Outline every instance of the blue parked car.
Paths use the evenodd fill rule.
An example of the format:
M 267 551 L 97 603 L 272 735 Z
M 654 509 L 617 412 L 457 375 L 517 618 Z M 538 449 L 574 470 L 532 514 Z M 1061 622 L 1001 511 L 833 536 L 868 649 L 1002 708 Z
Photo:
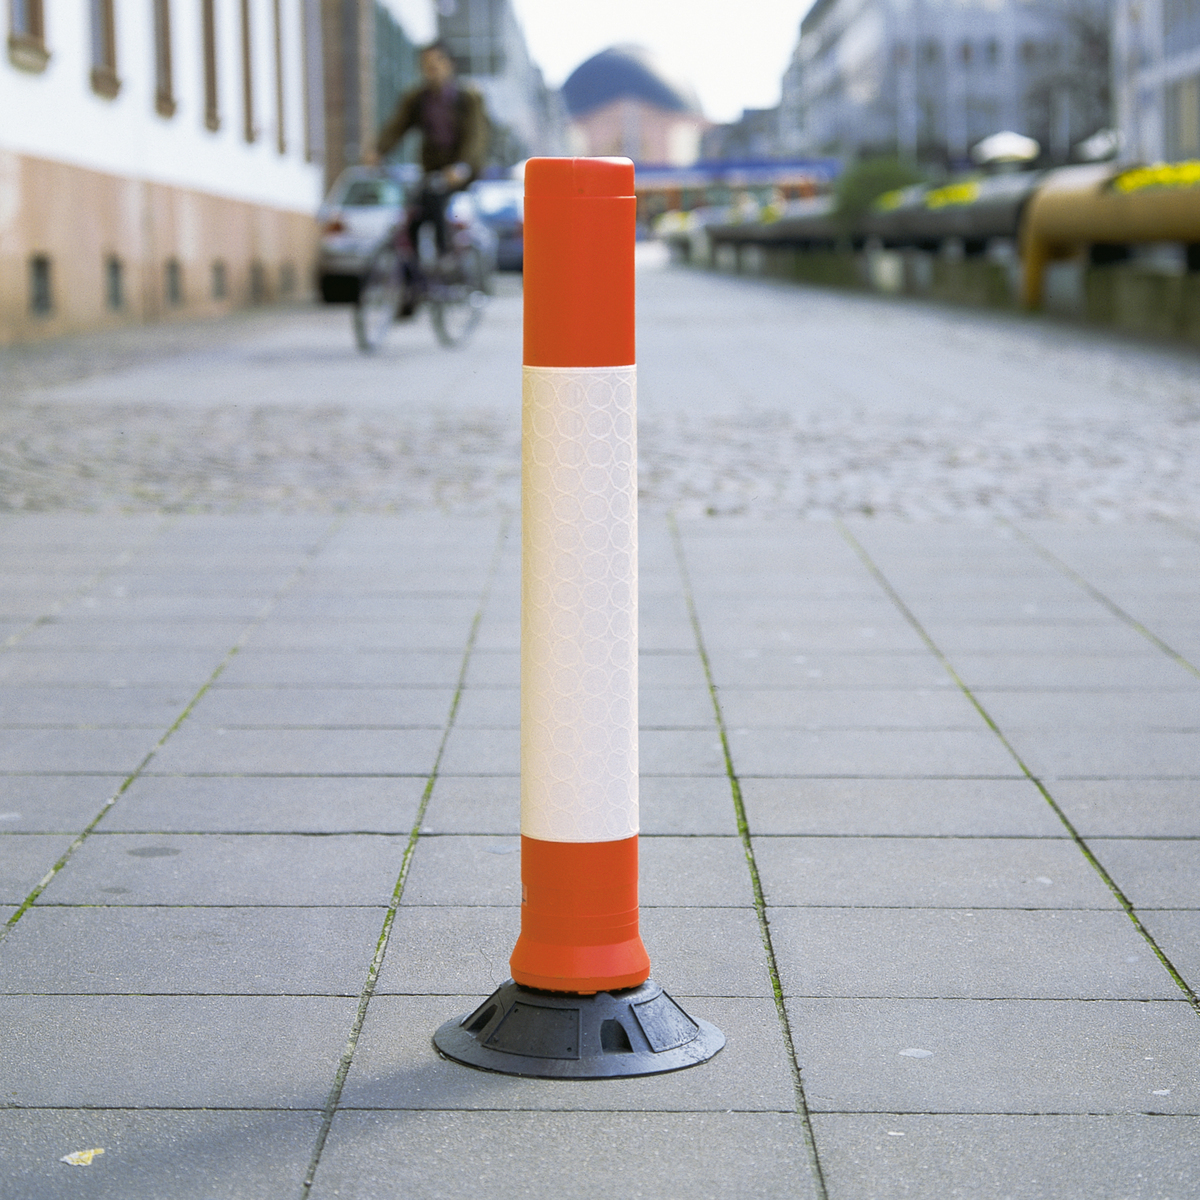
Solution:
M 478 217 L 493 230 L 497 237 L 496 264 L 500 270 L 522 271 L 523 265 L 524 181 L 512 179 L 477 180 L 469 189 L 475 200 Z

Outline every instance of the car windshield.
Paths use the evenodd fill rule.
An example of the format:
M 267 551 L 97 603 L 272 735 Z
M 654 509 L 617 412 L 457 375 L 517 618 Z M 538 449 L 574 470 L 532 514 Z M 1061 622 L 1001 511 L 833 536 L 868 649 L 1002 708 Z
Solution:
M 399 206 L 402 201 L 401 188 L 394 181 L 386 179 L 362 179 L 350 181 L 340 201 L 343 207 Z

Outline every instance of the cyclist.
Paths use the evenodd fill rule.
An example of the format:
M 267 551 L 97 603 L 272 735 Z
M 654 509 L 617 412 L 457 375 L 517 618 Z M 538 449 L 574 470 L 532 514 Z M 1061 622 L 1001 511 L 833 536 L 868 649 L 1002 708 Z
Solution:
M 419 62 L 423 82 L 401 97 L 390 119 L 378 131 L 376 161 L 387 154 L 412 128 L 419 128 L 422 137 L 421 164 L 425 175 L 418 198 L 410 211 L 408 230 L 411 245 L 415 247 L 420 226 L 428 221 L 433 225 L 439 256 L 444 259 L 448 246 L 445 210 L 451 194 L 467 187 L 482 169 L 487 140 L 487 122 L 481 94 L 457 80 L 454 63 L 444 43 L 434 42 L 421 49 Z

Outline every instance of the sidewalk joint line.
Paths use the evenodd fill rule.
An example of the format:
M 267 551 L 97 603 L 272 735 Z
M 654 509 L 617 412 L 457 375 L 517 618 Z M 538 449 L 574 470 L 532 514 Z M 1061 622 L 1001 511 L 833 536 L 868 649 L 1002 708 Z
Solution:
M 1000 518 L 1002 524 L 1013 531 L 1029 548 L 1086 592 L 1118 618 L 1199 679 L 1200 669 L 1182 654 L 1175 650 L 1143 624 L 1097 588 L 1060 558 L 1044 547 L 1018 526 L 1005 518 Z
M 346 520 L 344 516 L 334 520 L 319 543 L 309 551 L 275 595 L 262 606 L 258 615 L 247 625 L 206 680 L 169 727 L 87 825 L 73 840 L 60 857 L 39 881 L 0 930 L 0 945 L 9 936 L 17 923 L 33 905 L 45 889 L 88 838 L 112 808 L 142 774 L 161 748 L 180 727 L 232 661 L 253 631 L 262 624 L 279 601 L 302 577 L 310 564 Z
M 351 1030 L 322 1113 L 322 1121 L 300 1193 L 302 1200 L 309 1195 L 352 1063 L 369 1005 L 374 996 L 392 930 L 427 810 L 439 775 L 439 770 L 465 688 L 468 669 L 485 612 L 498 572 L 512 518 L 510 514 L 502 519 L 494 550 L 461 658 L 460 668 L 441 737 L 404 850 L 398 875 L 359 1000 Z
M 827 1200 L 828 1193 L 809 1109 L 771 934 L 765 897 L 758 869 L 738 775 L 734 766 L 728 733 L 701 627 L 679 526 L 672 511 L 667 514 L 667 522 L 682 582 L 687 612 L 712 703 L 733 804 L 738 832 L 749 872 L 757 921 L 766 958 L 772 993 L 792 1079 L 797 1114 L 800 1118 L 814 1189 L 819 1200 Z
M 840 518 L 835 522 L 840 533 L 878 584 L 889 597 L 1012 757 L 1026 777 L 1038 790 L 1067 831 L 1071 839 L 1113 895 L 1134 926 L 1184 995 L 1195 1012 L 1200 1016 L 1200 998 L 1183 977 L 1141 920 L 1134 906 L 1056 801 L 1041 778 L 1033 773 L 993 718 L 867 552 Z

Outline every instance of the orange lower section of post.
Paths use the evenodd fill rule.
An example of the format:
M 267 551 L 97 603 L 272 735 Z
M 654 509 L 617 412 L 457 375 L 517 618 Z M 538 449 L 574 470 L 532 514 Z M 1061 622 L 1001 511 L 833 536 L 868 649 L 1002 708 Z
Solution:
M 522 985 L 552 991 L 585 994 L 635 987 L 648 979 L 651 965 L 639 934 L 637 836 L 617 841 L 583 843 L 549 842 L 522 836 L 521 864 L 522 886 L 521 933 L 510 960 L 513 979 Z

